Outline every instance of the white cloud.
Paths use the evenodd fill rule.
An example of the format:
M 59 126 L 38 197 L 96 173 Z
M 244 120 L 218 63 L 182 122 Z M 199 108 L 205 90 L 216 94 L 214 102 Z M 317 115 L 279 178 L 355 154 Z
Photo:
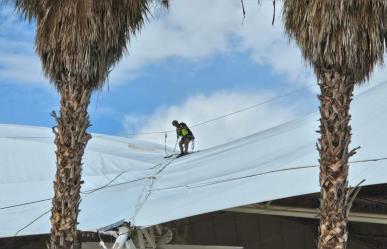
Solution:
M 371 76 L 370 80 L 364 84 L 355 88 L 355 93 L 358 94 L 364 92 L 370 88 L 374 87 L 374 86 L 379 84 L 386 83 L 387 79 L 387 75 L 386 70 L 384 65 L 381 65 L 377 66 Z M 384 61 L 386 61 L 387 60 L 387 56 L 384 56 Z
M 239 109 L 259 103 L 273 97 L 273 94 L 266 92 L 236 92 L 222 91 L 208 96 L 204 95 L 197 95 L 189 98 L 184 104 L 159 108 L 151 116 L 139 116 L 130 114 L 125 116 L 124 125 L 126 134 L 154 131 L 170 130 L 174 128 L 170 122 L 175 119 L 186 122 L 189 126 L 204 121 L 235 111 Z M 222 144 L 263 130 L 293 119 L 296 115 L 296 106 L 280 106 L 278 103 L 272 102 L 244 112 L 200 126 L 193 128 L 192 130 L 196 138 L 196 149 L 202 149 Z M 140 135 L 135 138 L 164 144 L 164 134 L 157 134 L 155 135 Z M 167 145 L 174 147 L 177 135 L 173 132 L 168 134 Z
M 118 65 L 111 75 L 110 80 L 111 85 L 130 82 L 145 66 L 156 63 L 168 63 L 169 58 L 181 58 L 196 63 L 203 63 L 207 58 L 218 54 L 247 53 L 256 64 L 269 66 L 274 73 L 285 76 L 291 84 L 302 85 L 309 84 L 316 81 L 312 72 L 303 61 L 299 50 L 293 42 L 289 41 L 284 32 L 282 24 L 281 7 L 281 2 L 277 3 L 277 15 L 275 25 L 271 24 L 273 9 L 271 1 L 262 1 L 262 5 L 258 6 L 256 0 L 245 1 L 246 17 L 242 25 L 243 19 L 240 0 L 173 0 L 169 11 L 156 14 L 150 20 L 138 36 L 133 38 L 129 47 L 129 52 Z M 39 59 L 33 50 L 34 28 L 14 13 L 11 7 L 0 9 L 0 81 L 7 81 L 48 85 L 41 72 Z
M 40 62 L 38 58 L 32 55 L 23 54 L 17 53 L 5 53 L 2 51 L 0 51 L 0 82 L 9 83 L 20 83 L 34 85 L 44 85 L 48 84 L 46 80 L 44 80 L 43 74 L 41 70 Z
M 271 2 L 263 1 L 259 8 L 256 1 L 245 1 L 247 14 L 242 26 L 242 13 L 240 0 L 194 0 L 176 0 L 172 2 L 170 10 L 164 16 L 153 18 L 144 28 L 138 37 L 134 38 L 129 49 L 130 54 L 123 59 L 113 73 L 112 82 L 121 82 L 144 66 L 153 63 L 159 63 L 169 58 L 177 57 L 196 62 L 219 53 L 248 52 L 252 60 L 261 65 L 270 65 L 274 73 L 281 74 L 289 78 L 289 82 L 301 84 L 309 83 L 314 81 L 313 74 L 303 62 L 298 48 L 292 43 L 288 41 L 282 28 L 281 15 L 277 16 L 277 21 L 273 27 L 271 23 L 273 9 Z M 277 12 L 281 12 L 281 6 L 277 6 Z
M 16 15 L 11 7 L 5 7 L 0 10 L 0 83 L 13 83 L 20 84 L 39 85 L 41 86 L 48 85 L 47 80 L 45 80 L 41 69 L 41 63 L 34 51 L 34 45 L 33 41 L 34 33 L 34 27 L 23 20 Z

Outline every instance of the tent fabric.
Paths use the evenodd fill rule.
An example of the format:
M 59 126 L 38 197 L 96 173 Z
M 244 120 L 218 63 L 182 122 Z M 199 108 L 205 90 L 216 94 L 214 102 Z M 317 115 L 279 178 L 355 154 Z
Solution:
M 82 179 L 86 182 L 82 186 L 82 201 L 80 205 L 79 229 L 92 231 L 122 220 L 130 221 L 134 226 L 148 226 L 195 215 L 245 205 L 311 193 L 319 192 L 319 181 L 318 154 L 315 148 L 319 114 L 316 112 L 301 118 L 226 144 L 209 149 L 198 151 L 190 155 L 176 159 L 172 158 L 165 158 L 164 146 L 156 144 L 125 138 L 94 134 L 87 147 L 83 161 Z M 51 129 L 44 128 L 10 125 L 0 125 L 0 237 L 49 233 L 50 227 L 50 214 L 51 198 L 53 194 L 52 185 L 55 173 L 55 150 Z M 387 139 L 387 97 L 387 84 L 381 84 L 356 96 L 351 109 L 352 116 L 353 136 L 351 147 L 362 146 L 357 154 L 351 158 L 349 183 L 353 186 L 365 179 L 364 185 L 378 184 L 387 182 L 387 152 L 385 148 Z

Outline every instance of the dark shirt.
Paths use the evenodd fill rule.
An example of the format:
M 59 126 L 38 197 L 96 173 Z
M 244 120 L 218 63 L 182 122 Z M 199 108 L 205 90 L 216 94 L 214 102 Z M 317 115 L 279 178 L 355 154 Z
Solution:
M 182 136 L 184 137 L 182 133 L 182 132 L 185 128 L 188 132 L 189 133 L 185 136 L 190 136 L 194 137 L 192 132 L 184 122 L 183 122 L 179 123 L 179 124 L 176 129 L 177 137 Z

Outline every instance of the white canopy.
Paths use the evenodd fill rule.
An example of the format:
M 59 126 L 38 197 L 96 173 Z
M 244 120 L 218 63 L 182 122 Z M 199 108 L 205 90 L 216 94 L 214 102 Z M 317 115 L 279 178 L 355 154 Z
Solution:
M 82 174 L 85 183 L 82 187 L 82 197 L 79 230 L 94 230 L 124 219 L 138 226 L 147 226 L 203 213 L 287 197 L 317 192 L 319 191 L 316 143 L 319 113 L 315 113 L 305 117 L 261 132 L 224 145 L 205 150 L 177 159 L 164 159 L 164 146 L 123 138 L 94 134 L 87 147 Z M 55 168 L 55 148 L 52 142 L 53 136 L 50 129 L 0 124 L 0 237 L 49 233 L 50 226 L 50 210 Z M 352 148 L 360 144 L 361 148 L 351 160 L 350 169 L 350 185 L 356 185 L 365 178 L 365 185 L 377 184 L 387 182 L 386 148 L 387 134 L 387 84 L 382 84 L 356 96 L 352 106 L 353 126 L 353 137 Z

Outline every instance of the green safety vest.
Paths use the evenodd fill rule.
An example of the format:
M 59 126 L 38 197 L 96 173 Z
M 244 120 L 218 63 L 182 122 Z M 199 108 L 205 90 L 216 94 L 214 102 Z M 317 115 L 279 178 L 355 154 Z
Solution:
M 180 130 L 180 132 L 183 137 L 189 134 L 188 130 L 185 128 L 184 128 Z

